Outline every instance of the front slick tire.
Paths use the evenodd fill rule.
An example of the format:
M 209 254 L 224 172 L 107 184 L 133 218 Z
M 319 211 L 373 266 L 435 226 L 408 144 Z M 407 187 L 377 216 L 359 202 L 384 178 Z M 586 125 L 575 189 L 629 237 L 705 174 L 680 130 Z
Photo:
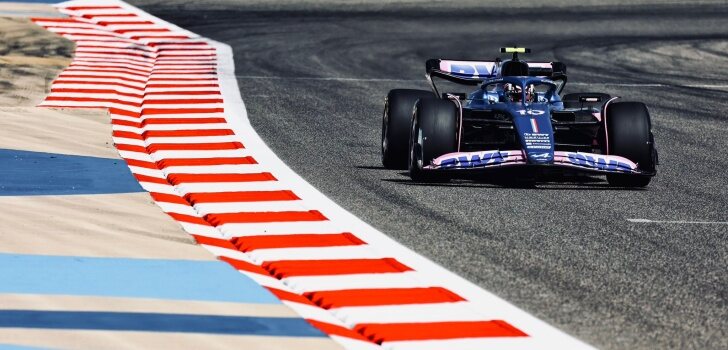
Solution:
M 449 182 L 449 178 L 444 171 L 424 170 L 424 166 L 429 165 L 433 159 L 445 154 L 457 151 L 457 108 L 451 101 L 434 98 L 425 98 L 418 101 L 415 106 L 411 125 L 409 147 L 409 174 L 412 180 L 418 182 Z
M 622 156 L 638 164 L 639 169 L 646 172 L 655 172 L 655 154 L 649 113 L 646 106 L 642 103 L 636 102 L 617 102 L 608 105 L 606 115 L 608 147 L 607 154 Z M 607 180 L 610 185 L 621 187 L 645 187 L 650 183 L 652 176 L 620 174 L 607 174 Z
M 394 89 L 389 92 L 385 102 L 385 107 L 383 115 L 381 145 L 382 163 L 385 168 L 390 169 L 407 169 L 409 139 L 413 110 L 415 104 L 419 99 L 435 96 L 432 92 L 422 90 L 402 89 Z

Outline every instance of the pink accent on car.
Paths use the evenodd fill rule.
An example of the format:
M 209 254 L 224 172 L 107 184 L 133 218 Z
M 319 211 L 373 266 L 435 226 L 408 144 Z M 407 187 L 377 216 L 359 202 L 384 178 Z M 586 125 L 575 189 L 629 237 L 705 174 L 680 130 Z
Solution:
M 613 97 L 604 104 L 603 111 L 603 116 L 602 120 L 604 124 L 605 138 L 605 154 L 609 156 L 609 143 L 608 138 L 607 117 L 607 108 L 610 103 L 620 97 Z

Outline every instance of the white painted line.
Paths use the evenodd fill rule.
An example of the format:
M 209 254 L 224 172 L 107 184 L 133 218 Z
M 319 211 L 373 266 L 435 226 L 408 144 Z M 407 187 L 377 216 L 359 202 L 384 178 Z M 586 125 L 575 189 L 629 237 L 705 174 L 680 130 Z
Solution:
M 305 205 L 305 202 L 298 200 L 288 200 L 286 201 L 265 201 L 237 202 L 215 203 L 199 203 L 194 206 L 197 211 L 202 215 L 228 213 L 253 212 L 273 212 L 296 211 L 305 211 L 315 209 Z
M 407 288 L 434 287 L 433 283 L 422 279 L 427 277 L 416 271 L 406 271 L 401 273 L 391 274 L 386 273 L 341 275 L 333 276 L 303 276 L 291 277 L 283 279 L 286 285 L 300 293 L 316 291 L 329 291 L 336 290 L 378 288 Z
M 478 306 L 466 301 L 459 302 L 423 304 L 345 307 L 329 309 L 333 314 L 349 325 L 354 325 L 364 323 L 409 323 L 416 322 L 483 321 L 506 318 L 509 315 L 497 314 L 485 314 L 472 312 L 472 310 Z
M 180 130 L 180 124 L 150 124 L 145 126 L 145 129 L 137 128 L 132 126 L 118 125 L 112 125 L 113 130 L 136 132 L 140 134 L 146 131 L 157 131 Z M 203 130 L 213 129 L 211 130 L 225 129 L 229 127 L 226 123 L 210 123 L 206 124 L 184 124 L 184 129 L 193 129 Z M 113 119 L 133 121 L 136 122 L 142 122 L 137 118 L 129 118 L 122 116 L 113 116 Z
M 263 223 L 236 223 L 224 224 L 216 227 L 228 237 L 241 237 L 265 235 L 311 234 L 330 234 L 346 232 L 346 226 L 340 223 L 331 221 L 314 221 L 310 222 L 285 222 Z
M 244 174 L 265 172 L 265 169 L 256 164 L 246 164 L 244 165 L 214 165 L 208 166 L 204 165 L 200 166 L 169 166 L 162 169 L 163 172 L 167 174 L 181 173 L 188 174 Z
M 211 182 L 197 183 L 182 183 L 177 186 L 177 188 L 180 192 L 185 194 L 190 193 L 221 192 L 248 191 L 266 191 L 287 190 L 291 187 L 279 181 L 254 181 L 252 182 L 233 182 L 215 183 Z M 246 234 L 240 234 L 241 236 Z
M 250 155 L 245 149 L 234 149 L 230 150 L 163 150 L 151 152 L 152 157 L 159 160 L 163 159 L 184 158 L 217 158 L 240 157 L 244 157 Z
M 288 260 L 328 260 L 351 259 L 369 259 L 392 258 L 388 256 L 385 256 L 365 245 L 359 245 L 357 246 L 314 247 L 294 248 L 260 249 L 248 253 L 258 262 L 266 262 Z
M 212 143 L 234 142 L 238 142 L 240 140 L 234 136 L 192 136 L 188 137 L 148 137 L 145 142 L 150 145 L 153 144 L 168 144 L 183 143 L 187 144 Z
M 191 206 L 174 203 L 168 203 L 159 201 L 155 203 L 165 212 L 170 212 L 199 217 L 200 216 Z
M 718 225 L 728 225 L 728 221 L 697 221 L 675 220 L 654 220 L 638 218 L 628 218 L 627 221 L 634 223 L 662 224 L 695 224 Z

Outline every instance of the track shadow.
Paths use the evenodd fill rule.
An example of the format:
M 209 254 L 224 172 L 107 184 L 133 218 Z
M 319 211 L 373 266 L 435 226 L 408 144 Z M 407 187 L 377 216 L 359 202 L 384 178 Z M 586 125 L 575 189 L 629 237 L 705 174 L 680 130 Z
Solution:
M 543 175 L 535 176 L 528 174 L 505 173 L 494 175 L 479 175 L 461 176 L 448 181 L 436 182 L 418 182 L 410 180 L 407 172 L 398 172 L 404 178 L 398 179 L 387 178 L 380 181 L 382 181 L 410 186 L 429 187 L 485 188 L 494 189 L 529 189 L 549 191 L 570 190 L 622 191 L 645 191 L 645 188 L 639 188 L 617 187 L 609 185 L 604 178 L 595 176 L 583 175 L 574 175 L 568 176 L 560 175 Z

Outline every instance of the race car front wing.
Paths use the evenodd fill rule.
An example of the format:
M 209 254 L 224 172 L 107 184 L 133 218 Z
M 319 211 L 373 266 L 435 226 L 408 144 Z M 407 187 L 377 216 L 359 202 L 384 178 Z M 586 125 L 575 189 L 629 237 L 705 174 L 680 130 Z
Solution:
M 433 160 L 425 169 L 440 170 L 486 169 L 509 166 L 530 165 L 522 150 L 511 150 L 503 151 L 493 150 L 494 151 L 458 152 L 446 154 Z M 638 174 L 650 175 L 639 169 L 637 164 L 624 157 L 580 152 L 573 152 L 555 151 L 553 155 L 553 161 L 546 163 L 539 162 L 536 166 L 553 166 L 569 168 L 590 172 L 607 173 Z

